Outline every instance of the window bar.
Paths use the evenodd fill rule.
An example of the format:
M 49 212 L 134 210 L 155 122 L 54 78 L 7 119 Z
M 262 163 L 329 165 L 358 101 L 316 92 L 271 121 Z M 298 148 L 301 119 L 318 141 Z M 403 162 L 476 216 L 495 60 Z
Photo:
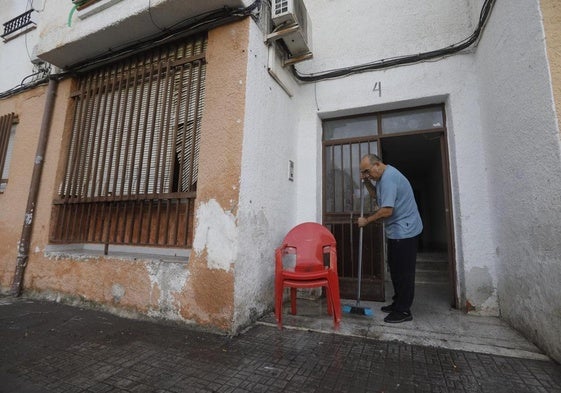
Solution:
M 97 131 L 95 125 L 97 122 L 97 113 L 99 106 L 99 100 L 101 96 L 101 82 L 99 75 L 96 75 L 91 98 L 92 107 L 86 129 L 87 141 L 84 149 L 86 152 L 83 157 L 82 167 L 84 179 L 81 188 L 80 199 L 88 198 L 90 195 L 89 188 L 89 183 L 95 150 Z M 88 231 L 88 223 L 84 219 L 85 213 L 88 221 L 91 205 L 79 204 L 80 218 L 78 221 L 78 228 L 77 233 L 78 239 L 82 239 L 86 237 L 82 232 L 84 230 Z
M 90 96 L 92 91 L 92 78 L 88 78 L 85 83 L 86 89 L 82 98 L 81 110 L 78 135 L 77 141 L 74 152 L 75 160 L 73 160 L 72 177 L 73 180 L 71 189 L 71 193 L 69 201 L 73 200 L 76 201 L 82 198 L 81 194 L 83 169 L 84 165 L 84 158 L 83 149 L 85 148 L 87 141 L 87 131 L 86 127 L 88 110 L 90 107 L 92 100 Z M 80 219 L 75 219 L 71 220 L 72 217 L 79 217 L 78 204 L 74 204 L 70 210 L 69 223 L 70 225 L 64 227 L 67 232 L 67 239 L 73 241 L 81 226 Z
M 133 121 L 135 112 L 138 112 L 142 109 L 136 105 L 137 89 L 137 83 L 138 73 L 135 66 L 132 77 L 133 79 L 132 87 L 127 90 L 127 98 L 130 94 L 128 90 L 132 90 L 132 97 L 129 105 L 129 110 L 128 129 L 125 136 L 126 137 L 125 146 L 124 156 L 123 161 L 124 166 L 121 174 L 122 178 L 120 189 L 120 194 L 122 197 L 126 195 L 130 195 L 130 189 L 125 189 L 126 182 L 127 168 L 129 168 L 129 148 L 131 143 L 131 139 L 133 131 Z M 131 158 L 130 164 L 131 168 L 134 163 Z
M 330 172 L 331 174 L 331 184 L 335 185 L 335 145 L 330 145 L 332 146 L 328 146 L 329 151 L 331 154 L 331 159 L 329 160 L 330 166 L 330 168 L 326 168 L 327 170 L 326 176 Z M 331 187 L 331 206 L 326 206 L 326 210 L 332 212 L 336 211 L 335 210 L 335 187 Z
M 105 120 L 107 109 L 108 96 L 110 87 L 109 82 L 109 78 L 110 70 L 107 68 L 101 72 L 100 83 L 100 87 L 98 93 L 97 112 L 99 116 L 96 115 L 94 126 L 94 131 L 96 135 L 94 151 L 92 153 L 92 159 L 93 161 L 90 169 L 91 185 L 87 188 L 91 191 L 87 194 L 91 197 L 95 197 L 100 194 L 96 191 L 100 179 L 99 170 L 100 161 L 104 158 L 103 154 L 103 150 L 101 147 L 106 138 L 107 133 L 105 125 Z
M 166 133 L 165 143 L 163 145 L 163 157 L 161 161 L 164 163 L 162 169 L 161 189 L 163 193 L 167 185 L 167 193 L 173 193 L 174 191 L 172 187 L 173 179 L 173 171 L 169 169 L 172 168 L 175 161 L 175 154 L 173 153 L 175 149 L 176 126 L 172 126 L 171 121 L 174 103 L 173 99 L 176 85 L 175 82 L 175 76 L 178 71 L 174 66 L 171 71 L 168 80 L 171 81 L 170 86 L 170 90 L 168 102 L 167 118 L 165 127 Z M 171 200 L 166 198 L 165 215 L 165 223 L 163 237 L 163 243 L 169 246 L 170 203 L 171 205 Z M 165 182 L 165 175 L 166 171 L 168 175 L 168 181 L 166 186 Z M 181 88 L 178 89 L 178 98 L 181 94 Z M 177 101 L 174 107 L 179 108 Z M 177 125 L 178 120 L 176 116 L 175 123 Z M 170 151 L 169 158 L 168 157 L 168 151 Z M 168 165 L 168 159 L 170 162 Z
M 88 167 L 88 158 L 89 146 L 92 144 L 90 140 L 91 136 L 91 125 L 93 117 L 95 117 L 95 88 L 97 81 L 97 75 L 94 75 L 89 78 L 89 86 L 86 97 L 86 111 L 81 125 L 81 129 L 83 136 L 77 154 L 78 160 L 77 177 L 76 196 L 78 199 L 82 199 L 87 196 L 85 193 L 85 185 L 84 185 L 87 167 Z
M 136 184 L 136 194 L 138 195 L 140 191 L 142 169 L 143 167 L 146 136 L 148 128 L 149 118 L 149 112 L 147 108 L 144 114 L 143 129 L 141 143 L 140 154 Z M 154 64 L 151 60 L 149 67 L 148 76 L 148 94 L 145 107 L 148 108 L 152 106 L 151 97 L 152 99 L 153 81 L 158 76 L 154 72 Z M 136 242 L 141 244 L 143 231 L 142 229 L 143 219 L 145 210 L 144 210 L 144 201 L 138 201 L 139 215 L 138 233 Z M 134 227 L 135 216 L 133 218 L 132 223 Z M 149 166 L 147 169 L 147 178 L 149 171 Z M 145 190 L 144 194 L 146 194 Z
M 91 100 L 93 106 L 86 131 L 88 136 L 87 147 L 86 145 L 87 152 L 83 158 L 85 162 L 84 167 L 85 175 L 84 173 L 83 197 L 87 198 L 93 196 L 91 193 L 90 181 L 93 177 L 92 172 L 94 165 L 97 147 L 98 129 L 97 125 L 99 116 L 98 115 L 101 102 L 103 83 L 103 79 L 100 73 L 98 73 L 95 78 L 96 82 L 94 87 L 93 96 Z
M 161 151 L 165 148 L 166 144 L 161 142 L 164 140 L 166 134 L 165 129 L 165 114 L 167 113 L 167 109 L 171 100 L 168 100 L 169 84 L 170 86 L 171 62 L 169 53 L 166 60 L 165 82 L 163 104 L 161 110 L 159 125 L 160 134 L 158 140 L 156 154 L 155 180 L 154 183 L 155 193 L 159 195 L 163 193 L 163 178 L 160 180 Z M 157 201 L 155 237 L 154 243 L 159 244 L 160 227 L 161 217 L 161 205 L 162 201 L 159 197 Z M 153 225 L 149 225 L 150 232 Z
M 149 146 L 147 158 L 148 162 L 147 171 L 147 176 L 145 182 L 145 187 L 144 194 L 148 194 L 150 185 L 151 166 L 153 152 L 154 142 L 157 130 L 157 120 L 158 105 L 160 102 L 160 95 L 162 79 L 163 77 L 162 65 L 163 61 L 161 53 L 158 61 L 158 65 L 157 72 L 154 76 L 156 80 L 155 93 L 156 93 L 152 102 L 152 107 L 153 111 L 150 122 L 151 127 L 150 128 L 150 141 L 148 145 Z M 155 185 L 154 185 L 150 192 L 155 192 Z
M 144 157 L 145 145 L 148 124 L 149 120 L 149 110 L 145 110 L 144 114 L 143 123 L 142 137 L 141 142 L 140 155 L 138 169 L 136 179 L 136 185 L 135 194 L 139 195 L 140 191 L 142 169 Z M 149 66 L 148 77 L 148 95 L 147 95 L 145 108 L 148 108 L 152 106 L 151 95 L 152 97 L 153 84 L 153 80 L 157 77 L 154 73 L 154 64 L 151 62 Z M 145 189 L 144 194 L 147 193 Z
M 173 244 L 178 245 L 179 245 L 179 227 L 180 219 L 179 221 L 180 212 L 181 198 L 177 198 L 175 206 L 175 220 L 174 227 L 173 240 Z
M 111 114 L 108 125 L 109 129 L 109 136 L 112 137 L 109 146 L 109 159 L 106 160 L 107 166 L 105 170 L 105 185 L 103 191 L 102 196 L 110 196 L 115 195 L 114 189 L 114 185 L 111 184 L 112 176 L 115 178 L 114 173 L 115 169 L 114 167 L 115 161 L 114 157 L 116 150 L 118 153 L 118 149 L 116 146 L 119 132 L 118 127 L 122 113 L 121 104 L 123 88 L 122 86 L 123 78 L 119 77 L 116 81 L 116 86 L 113 93 L 117 95 L 116 100 L 116 104 L 111 106 Z M 119 69 L 116 70 L 116 75 L 122 76 L 124 73 L 124 65 L 121 65 Z
M 166 86 L 164 102 L 165 104 L 162 113 L 162 135 L 160 139 L 160 142 L 162 146 L 161 150 L 162 156 L 158 163 L 162 163 L 160 171 L 160 182 L 159 193 L 163 193 L 166 192 L 166 187 L 165 176 L 166 172 L 169 172 L 169 167 L 167 164 L 168 157 L 167 153 L 170 147 L 171 137 L 174 135 L 170 132 L 171 124 L 170 125 L 173 106 L 173 95 L 175 88 L 175 79 L 176 69 L 171 67 L 171 59 L 169 59 L 169 64 L 166 81 Z M 172 190 L 168 188 L 167 192 L 172 192 Z
M 355 161 L 359 164 L 361 158 L 360 154 L 356 158 L 354 152 L 355 154 L 360 145 L 361 144 L 351 143 L 349 144 L 350 154 L 349 162 L 350 164 L 350 178 L 352 194 L 351 197 L 351 206 L 350 208 L 351 212 L 355 212 L 355 184 L 358 184 L 359 187 L 362 187 L 362 183 L 360 177 L 360 172 L 356 173 L 353 168 L 353 164 Z M 358 180 L 354 178 L 358 176 Z
M 90 196 L 95 198 L 100 196 L 102 191 L 104 167 L 105 163 L 105 152 L 109 135 L 108 125 L 109 121 L 105 119 L 111 111 L 107 109 L 109 101 L 109 94 L 111 94 L 111 81 L 112 69 L 106 68 L 103 72 L 102 80 L 103 86 L 99 93 L 100 97 L 98 108 L 100 108 L 100 116 L 96 116 L 96 124 L 95 129 L 98 136 L 98 143 L 96 143 L 95 162 L 92 166 L 92 182 Z M 100 217 L 99 213 L 100 203 L 94 202 L 92 217 L 93 225 L 88 221 L 88 227 L 92 229 L 88 232 L 87 241 L 96 241 L 97 228 Z
M 108 70 L 106 96 L 104 101 L 104 105 L 101 118 L 102 129 L 100 147 L 100 153 L 96 173 L 98 178 L 97 185 L 97 189 L 94 194 L 95 196 L 100 197 L 105 196 L 106 190 L 104 187 L 106 182 L 105 180 L 106 176 L 107 152 L 112 133 L 111 132 L 112 118 L 115 111 L 114 108 L 117 80 L 117 67 Z
M 159 200 L 159 209 L 156 237 L 159 243 L 161 238 L 162 243 L 167 246 L 168 240 L 169 213 L 170 199 L 166 198 L 165 200 Z M 170 141 L 169 123 L 170 119 L 171 108 L 169 108 L 166 127 L 164 128 L 167 130 L 166 135 L 164 147 L 164 156 L 162 160 L 161 159 L 162 164 L 163 172 L 168 169 L 166 153 L 170 145 L 169 141 Z M 161 183 L 161 189 L 166 188 L 164 173 L 162 173 Z M 168 102 L 171 107 L 172 99 L 173 95 L 170 95 Z M 160 233 L 161 223 L 164 222 L 163 233 Z M 160 211 L 160 205 L 162 202 L 165 206 L 161 208 L 164 211 Z M 173 92 L 173 83 L 171 83 L 172 87 Z M 172 192 L 169 189 L 168 192 Z
M 186 85 L 184 101 L 185 101 L 184 108 L 183 129 L 180 152 L 178 153 L 179 161 L 178 192 L 183 192 L 189 189 L 189 185 L 191 182 L 192 176 L 192 172 L 190 172 L 187 178 L 189 182 L 188 184 L 183 184 L 185 180 L 185 176 L 183 174 L 185 170 L 186 144 L 187 134 L 189 130 L 188 123 L 188 116 L 190 105 L 191 94 L 190 94 L 192 83 L 192 76 L 193 64 L 186 64 L 186 68 L 182 67 L 183 76 L 187 71 Z M 189 207 L 189 200 L 187 200 L 185 214 L 186 224 L 184 227 L 184 234 L 183 243 L 186 244 L 187 240 L 186 238 L 187 234 L 187 222 Z M 176 242 L 179 242 L 178 238 L 180 234 L 179 227 L 179 214 L 176 220 Z M 180 207 L 180 201 L 179 199 L 177 208 L 178 212 Z M 195 150 L 191 149 L 191 153 Z
M 123 109 L 123 118 L 122 135 L 120 143 L 124 142 L 124 152 L 121 144 L 119 150 L 119 179 L 118 192 L 119 196 L 123 202 L 117 203 L 117 210 L 115 213 L 115 226 L 114 241 L 120 243 L 124 243 L 125 239 L 126 224 L 126 213 L 128 201 L 128 195 L 123 194 L 125 191 L 124 186 L 126 182 L 127 166 L 129 152 L 130 138 L 132 131 L 132 121 L 135 109 L 137 72 L 136 65 L 137 59 L 131 61 L 127 75 L 126 92 L 126 100 Z M 127 108 L 129 112 L 128 121 L 128 127 L 125 127 L 126 120 Z M 132 87 L 129 82 L 131 81 L 132 76 Z M 121 217 L 125 211 L 125 217 Z M 121 225 L 121 218 L 123 218 L 123 222 Z M 130 98 L 132 91 L 132 97 Z M 120 156 L 124 153 L 124 156 Z
M 163 174 L 160 178 L 160 167 L 163 161 L 161 156 L 162 150 L 166 148 L 167 143 L 164 142 L 167 134 L 166 129 L 166 115 L 172 100 L 169 98 L 170 80 L 172 79 L 173 75 L 171 68 L 171 63 L 170 54 L 168 54 L 166 65 L 166 69 L 165 76 L 166 76 L 163 102 L 160 119 L 160 136 L 158 139 L 158 144 L 156 154 L 155 186 L 157 194 L 162 194 L 164 190 L 163 189 L 164 181 Z M 155 243 L 160 244 L 160 225 L 162 217 L 161 207 L 162 201 L 159 197 L 157 200 L 157 211 L 156 216 L 157 218 L 155 232 Z M 165 170 L 165 163 L 163 167 Z
M 143 194 L 146 195 L 148 191 L 148 185 L 150 173 L 150 156 L 152 148 L 152 143 L 154 132 L 154 128 L 153 126 L 149 128 L 150 118 L 149 113 L 147 110 L 144 116 L 144 133 L 142 136 L 142 141 L 140 153 L 140 164 L 138 170 L 138 177 L 137 186 L 140 187 L 140 183 L 142 171 L 142 167 L 144 164 L 144 154 L 146 143 L 146 135 L 150 129 L 151 131 L 148 146 L 149 151 L 148 152 L 146 166 L 146 178 L 144 181 L 144 190 Z M 158 59 L 158 68 L 154 70 L 154 61 L 150 65 L 150 69 L 148 93 L 148 102 L 147 106 L 153 106 L 152 103 L 158 101 L 158 88 L 159 84 L 158 80 L 160 72 L 160 64 L 159 60 L 161 57 L 161 52 L 159 52 Z M 138 243 L 142 245 L 142 239 L 145 232 L 143 223 L 146 212 L 145 208 L 146 206 L 146 201 L 144 200 L 139 202 L 140 214 L 139 220 Z M 153 90 L 156 92 L 153 99 L 151 99 Z M 154 88 L 154 82 L 156 79 L 156 88 Z M 151 200 L 147 202 L 151 204 Z
M 123 204 L 123 209 L 118 209 L 116 220 L 116 237 L 120 238 L 120 243 L 125 243 L 127 227 L 127 220 L 128 206 L 130 198 L 130 189 L 126 189 L 125 187 L 127 183 L 127 172 L 130 180 L 134 163 L 131 157 L 129 164 L 129 155 L 133 154 L 130 148 L 133 131 L 133 120 L 136 111 L 140 111 L 141 108 L 136 105 L 136 101 L 138 88 L 137 84 L 138 78 L 138 67 L 139 63 L 136 59 L 132 68 L 131 66 L 132 80 L 132 86 L 127 91 L 127 97 L 131 95 L 130 90 L 132 90 L 132 97 L 128 106 L 129 108 L 128 127 L 126 134 L 125 148 L 123 162 L 123 167 L 121 171 L 120 195 L 125 201 Z
M 181 148 L 179 153 L 180 159 L 180 164 L 178 188 L 181 192 L 190 191 L 190 185 L 192 184 L 193 170 L 192 166 L 194 153 L 195 151 L 193 138 L 191 136 L 191 142 L 190 169 L 187 179 L 185 178 L 183 174 L 186 169 L 185 165 L 187 137 L 189 130 L 189 110 L 192 104 L 190 92 L 192 88 L 194 63 L 186 65 L 188 74 L 185 98 L 182 141 Z M 189 183 L 183 184 L 186 179 Z
M 134 192 L 133 187 L 133 179 L 135 171 L 135 165 L 137 162 L 137 154 L 139 131 L 141 125 L 140 121 L 141 117 L 141 113 L 144 107 L 144 97 L 146 65 L 146 54 L 141 62 L 140 81 L 139 83 L 140 87 L 135 82 L 135 86 L 139 89 L 139 104 L 136 113 L 133 142 L 130 164 L 130 171 L 127 194 L 134 199 L 131 204 L 130 228 L 128 232 L 127 243 L 131 243 L 133 235 L 134 228 L 135 212 L 137 193 Z M 127 211 L 125 211 L 125 222 L 129 222 Z
M 97 169 L 99 161 L 99 146 L 101 143 L 103 124 L 99 125 L 99 118 L 101 117 L 96 115 L 101 109 L 102 119 L 105 109 L 105 104 L 102 108 L 102 99 L 105 95 L 106 87 L 106 81 L 105 74 L 102 74 L 99 83 L 99 88 L 97 92 L 98 96 L 97 98 L 96 113 L 93 129 L 94 135 L 90 156 L 90 160 L 91 164 L 88 172 L 86 184 L 87 184 L 87 197 L 95 197 L 96 181 L 98 177 L 97 174 Z M 92 220 L 95 226 L 97 214 L 96 204 L 89 203 L 87 209 L 86 227 L 84 235 L 84 241 L 89 241 L 93 235 L 92 232 Z
M 177 144 L 178 132 L 179 124 L 180 110 L 182 99 L 182 95 L 184 75 L 185 71 L 183 65 L 177 67 L 177 71 L 179 74 L 178 91 L 177 96 L 177 100 L 175 104 L 175 120 L 173 126 L 173 131 L 171 139 L 172 144 L 171 149 L 171 153 L 173 156 L 170 160 L 170 165 L 169 188 L 170 192 L 180 192 L 181 188 L 178 186 L 180 182 L 178 177 L 177 185 L 174 183 L 176 170 L 181 170 L 181 164 L 176 169 L 176 157 L 180 157 L 177 151 Z M 182 148 L 180 151 L 180 155 L 183 151 L 184 146 L 182 141 Z
M 156 87 L 156 94 L 154 98 L 153 112 L 151 122 L 152 125 L 150 139 L 148 157 L 149 161 L 151 162 L 155 132 L 156 132 L 157 103 L 159 102 L 160 89 L 163 75 L 162 70 L 162 54 L 160 54 L 158 65 L 158 71 L 156 75 L 157 80 Z M 150 243 L 151 230 L 152 212 L 153 200 L 149 200 L 148 203 L 147 221 L 146 232 L 146 243 Z M 149 162 L 147 170 L 147 174 L 145 182 L 145 194 L 147 194 L 150 181 L 151 164 Z
M 100 160 L 101 166 L 98 173 L 99 180 L 97 196 L 101 198 L 108 196 L 108 187 L 111 171 L 111 165 L 113 149 L 109 152 L 109 160 L 107 157 L 108 147 L 113 146 L 115 138 L 115 133 L 112 126 L 116 123 L 113 120 L 115 113 L 115 103 L 117 100 L 117 108 L 120 101 L 120 88 L 119 67 L 114 67 L 109 71 L 110 75 L 108 82 L 108 96 L 110 93 L 110 98 L 106 96 L 105 105 L 105 109 L 109 100 L 107 115 L 102 117 L 103 122 L 104 136 L 103 145 Z M 104 242 L 105 232 L 107 203 L 99 201 L 97 209 L 100 217 L 96 222 L 96 230 L 94 238 L 95 242 Z M 108 144 L 111 139 L 111 145 Z
M 188 229 L 190 226 L 191 216 L 190 212 L 192 211 L 192 204 L 194 204 L 194 199 L 188 198 L 187 200 L 186 198 L 185 209 L 185 224 L 183 227 L 184 232 L 183 241 L 183 245 L 187 245 L 188 243 L 188 237 L 189 233 Z
M 160 133 L 157 144 L 156 157 L 156 164 L 154 185 L 155 193 L 160 194 L 163 192 L 163 179 L 160 179 L 160 173 L 161 155 L 162 149 L 165 149 L 165 143 L 162 145 L 162 141 L 165 137 L 165 117 L 169 103 L 168 97 L 170 76 L 171 70 L 170 71 L 171 63 L 169 56 L 166 61 L 165 75 L 165 79 L 164 94 L 162 101 L 162 105 L 159 122 L 159 128 Z
M 89 242 L 91 238 L 92 235 L 91 235 L 93 231 L 92 228 L 93 227 L 92 222 L 95 223 L 92 218 L 94 214 L 95 210 L 95 203 L 87 203 L 87 219 L 85 225 L 85 229 L 81 239 L 82 242 Z
M 7 156 L 7 152 L 9 143 L 11 130 L 14 122 L 14 113 L 11 113 L 0 117 L 0 179 L 2 176 Z
M 192 71 L 197 71 L 195 75 L 198 76 L 197 80 L 197 84 L 195 94 L 195 101 L 193 104 L 194 108 L 193 119 L 192 135 L 191 140 L 192 141 L 191 152 L 190 175 L 189 177 L 190 181 L 186 189 L 192 191 L 193 182 L 197 180 L 194 179 L 195 173 L 195 163 L 196 147 L 198 138 L 199 118 L 199 112 L 201 100 L 201 93 L 203 74 L 203 63 L 200 59 L 193 64 L 192 68 L 191 77 L 193 77 L 194 72 Z
M 124 114 L 121 109 L 121 104 L 123 92 L 122 84 L 125 73 L 125 64 L 122 64 L 117 71 L 117 73 L 120 77 L 117 82 L 117 104 L 112 108 L 112 112 L 116 111 L 117 112 L 114 119 L 109 123 L 113 125 L 111 134 L 113 135 L 111 146 L 109 154 L 108 167 L 106 173 L 104 196 L 116 196 L 115 189 L 115 185 L 118 168 L 118 158 L 114 161 L 114 156 L 115 152 L 119 153 L 121 144 L 117 145 L 117 139 L 121 133 L 118 127 L 122 118 L 124 118 Z M 104 213 L 101 217 L 104 222 L 104 233 L 102 241 L 107 246 L 110 240 L 113 210 L 111 203 L 108 202 L 103 205 L 108 209 L 108 213 Z M 110 184 L 112 175 L 113 177 L 113 184 Z M 125 79 L 125 83 L 129 82 Z
M 86 101 L 84 96 L 87 94 L 87 86 L 88 80 L 85 79 L 79 82 L 79 93 L 75 98 L 75 113 L 78 112 L 78 116 L 73 118 L 73 130 L 71 140 L 69 144 L 69 159 L 67 165 L 66 173 L 64 181 L 65 183 L 62 190 L 63 198 L 70 199 L 74 195 L 75 179 L 77 174 L 76 169 L 79 164 L 79 156 L 78 152 L 81 142 L 80 140 L 82 136 L 82 118 L 85 112 L 85 103 Z
M 144 96 L 146 72 L 146 54 L 138 67 L 141 67 L 139 80 L 135 82 L 135 86 L 139 93 L 138 103 L 138 107 L 136 111 L 134 134 L 132 138 L 133 142 L 131 153 L 130 166 L 130 172 L 127 190 L 127 194 L 132 196 L 138 194 L 138 189 L 133 189 L 133 181 L 135 170 L 135 164 L 138 162 L 137 155 L 139 132 L 141 127 L 141 115 L 143 110 L 147 113 L 146 107 L 144 104 L 145 98 Z M 131 122 L 132 124 L 132 117 Z
M 342 144 L 337 146 L 340 152 L 339 157 L 340 179 L 342 185 L 344 185 L 344 166 L 343 168 L 344 162 L 344 151 L 343 146 Z M 342 192 L 340 197 L 340 201 L 338 201 L 342 204 L 340 205 L 341 209 L 344 209 L 344 193 Z M 336 205 L 336 210 L 337 208 L 337 203 Z
M 122 105 L 117 106 L 120 113 L 120 117 L 116 131 L 116 138 L 118 138 L 118 142 L 114 149 L 116 154 L 114 164 L 112 191 L 114 197 L 123 197 L 120 192 L 119 183 L 122 183 L 122 169 L 124 166 L 122 163 L 123 141 L 126 137 L 125 126 L 127 116 L 127 110 L 129 103 L 129 84 L 130 78 L 129 78 L 131 63 L 129 60 L 126 68 L 123 72 L 123 78 L 125 81 L 125 85 L 121 90 L 120 94 L 124 96 Z
M 177 152 L 177 144 L 179 123 L 180 109 L 183 98 L 183 88 L 185 72 L 185 67 L 182 65 L 177 68 L 180 74 L 178 83 L 179 87 L 178 96 L 176 104 L 176 111 L 173 138 L 172 137 L 173 147 L 172 151 L 174 156 L 171 162 L 171 170 L 170 183 L 175 183 L 175 173 L 178 173 L 176 184 L 169 185 L 172 192 L 182 192 L 181 182 L 182 184 L 182 168 L 183 156 L 185 149 L 186 117 L 182 119 L 183 129 L 183 134 L 181 140 L 181 147 L 179 152 Z M 179 206 L 182 201 L 178 197 L 175 212 L 174 235 L 173 233 L 174 244 L 178 244 L 179 210 Z M 175 166 L 177 161 L 178 162 L 177 169 Z M 188 89 L 186 95 L 188 98 Z

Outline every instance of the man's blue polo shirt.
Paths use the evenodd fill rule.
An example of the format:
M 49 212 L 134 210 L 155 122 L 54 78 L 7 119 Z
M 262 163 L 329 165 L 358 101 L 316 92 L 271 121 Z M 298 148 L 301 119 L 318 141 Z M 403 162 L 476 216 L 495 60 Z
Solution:
M 394 167 L 387 165 L 380 180 L 376 182 L 376 187 L 378 199 L 378 203 L 380 207 L 389 207 L 393 208 L 393 215 L 384 219 L 386 235 L 389 239 L 399 239 L 410 238 L 418 235 L 422 232 L 423 226 L 414 196 L 412 188 L 405 176 Z

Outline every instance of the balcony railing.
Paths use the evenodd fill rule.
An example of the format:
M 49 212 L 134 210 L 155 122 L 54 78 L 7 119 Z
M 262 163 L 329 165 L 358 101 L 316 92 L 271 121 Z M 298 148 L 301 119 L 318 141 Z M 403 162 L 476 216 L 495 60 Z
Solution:
M 31 21 L 31 15 L 34 9 L 30 9 L 24 13 L 14 18 L 3 24 L 4 30 L 3 34 L 0 37 L 4 38 L 5 37 L 13 33 L 26 27 L 31 25 L 35 26 L 35 22 Z

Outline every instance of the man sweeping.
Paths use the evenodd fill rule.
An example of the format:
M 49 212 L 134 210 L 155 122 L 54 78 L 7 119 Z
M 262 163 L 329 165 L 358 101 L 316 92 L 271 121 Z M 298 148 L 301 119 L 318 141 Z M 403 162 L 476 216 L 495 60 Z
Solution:
M 384 164 L 379 157 L 373 154 L 363 156 L 359 164 L 361 178 L 372 197 L 377 197 L 380 208 L 368 217 L 359 217 L 358 222 L 359 227 L 363 227 L 369 224 L 380 220 L 384 222 L 387 241 L 388 261 L 394 292 L 392 304 L 382 307 L 383 312 L 389 313 L 383 320 L 389 323 L 399 323 L 412 320 L 411 306 L 414 298 L 416 258 L 417 251 L 418 237 L 422 231 L 423 227 L 410 183 L 405 176 L 392 166 Z M 376 182 L 375 186 L 371 183 L 372 179 Z

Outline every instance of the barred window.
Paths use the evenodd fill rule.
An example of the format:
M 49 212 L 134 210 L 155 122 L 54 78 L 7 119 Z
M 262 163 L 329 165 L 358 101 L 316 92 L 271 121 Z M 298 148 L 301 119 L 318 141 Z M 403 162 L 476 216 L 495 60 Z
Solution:
M 6 115 L 0 116 L 0 193 L 4 192 L 6 188 L 8 180 L 8 175 L 10 167 L 13 145 L 15 134 L 15 125 L 17 122 L 17 116 L 13 113 L 11 113 Z
M 206 37 L 203 36 L 162 47 L 89 73 L 79 78 L 76 91 L 71 95 L 73 102 L 73 122 L 63 180 L 58 197 L 54 202 L 55 217 L 51 238 L 52 243 L 92 243 L 187 247 L 191 246 L 193 205 L 196 194 L 201 119 L 204 99 Z

